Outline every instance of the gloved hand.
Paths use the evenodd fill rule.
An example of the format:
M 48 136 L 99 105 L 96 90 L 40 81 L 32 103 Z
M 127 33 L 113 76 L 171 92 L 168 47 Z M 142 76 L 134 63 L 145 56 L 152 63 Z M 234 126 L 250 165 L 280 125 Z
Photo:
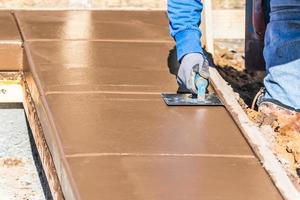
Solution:
M 204 78 L 207 79 L 209 78 L 209 67 L 208 62 L 204 55 L 200 53 L 191 53 L 184 56 L 181 63 L 177 76 L 177 82 L 179 85 L 181 87 L 188 90 L 194 94 L 197 94 L 197 89 L 195 85 L 195 78 L 196 74 L 198 74 Z

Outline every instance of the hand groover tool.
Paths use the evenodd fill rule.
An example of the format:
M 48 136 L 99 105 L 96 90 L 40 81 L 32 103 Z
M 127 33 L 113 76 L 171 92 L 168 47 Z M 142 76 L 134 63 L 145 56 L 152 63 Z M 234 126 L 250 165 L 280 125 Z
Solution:
M 165 93 L 161 94 L 165 102 L 168 106 L 220 106 L 224 105 L 222 103 L 218 97 L 214 92 L 208 93 L 207 89 L 209 84 L 209 81 L 198 74 L 196 74 L 195 81 L 195 85 L 197 89 L 197 94 L 169 94 Z

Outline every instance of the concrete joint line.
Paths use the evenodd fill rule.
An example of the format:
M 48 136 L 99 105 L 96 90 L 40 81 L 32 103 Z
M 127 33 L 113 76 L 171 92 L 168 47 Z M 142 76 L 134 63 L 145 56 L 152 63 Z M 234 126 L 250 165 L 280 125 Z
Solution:
M 145 43 L 162 44 L 166 43 L 169 44 L 173 44 L 175 43 L 171 40 L 159 40 L 141 39 L 105 39 L 89 39 L 88 41 L 102 42 L 113 43 Z M 61 41 L 61 39 L 57 39 L 53 38 L 55 39 L 30 39 L 26 41 L 34 42 L 36 41 L 38 42 L 42 42 L 57 41 Z M 79 38 L 77 39 L 64 39 L 64 41 L 72 41 L 85 42 L 88 40 L 83 38 Z
M 2 40 L 4 41 L 0 41 L 0 44 L 13 44 L 22 45 L 23 43 L 24 42 L 13 40 L 4 40 L 6 41 Z
M 143 157 L 154 157 L 158 156 L 171 157 L 193 157 L 220 158 L 233 158 L 252 159 L 256 157 L 252 155 L 240 155 L 220 154 L 173 154 L 167 153 L 159 154 L 155 154 L 133 153 L 84 153 L 82 154 L 78 154 L 66 155 L 67 158 L 89 157 L 93 157 L 110 156 L 124 156 Z
M 159 95 L 162 93 L 158 92 L 141 92 L 119 91 L 104 91 L 98 90 L 96 91 L 60 91 L 46 92 L 45 95 L 58 94 L 124 94 L 135 95 L 137 94 L 142 95 L 146 94 L 147 95 Z

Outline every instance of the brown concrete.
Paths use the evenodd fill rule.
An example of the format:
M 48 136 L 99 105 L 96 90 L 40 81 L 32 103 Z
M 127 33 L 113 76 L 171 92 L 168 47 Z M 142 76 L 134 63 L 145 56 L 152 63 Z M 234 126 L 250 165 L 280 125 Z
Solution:
M 19 42 L 21 41 L 20 38 L 19 32 L 13 17 L 12 13 L 11 13 L 8 11 L 1 11 L 0 14 L 0 23 L 2 26 L 2 28 L 0 30 L 0 39 L 6 41 L 12 41 Z
M 45 92 L 62 91 L 114 91 L 147 92 L 154 92 L 159 93 L 163 91 L 176 91 L 175 76 L 170 75 L 167 65 L 167 59 L 169 51 L 174 45 L 170 43 L 136 43 L 124 42 L 120 43 L 116 42 L 82 41 L 51 41 L 46 42 L 27 42 L 26 47 L 31 55 L 34 64 L 39 66 L 36 70 L 37 76 L 42 77 L 41 82 Z
M 172 41 L 168 34 L 168 21 L 165 13 L 160 11 L 143 12 L 141 11 L 130 11 L 130 13 L 125 11 L 99 11 L 95 12 L 85 11 L 52 11 L 48 12 L 36 11 L 24 11 L 22 12 L 17 12 L 16 16 L 21 26 L 21 28 L 24 32 L 24 37 L 26 41 L 33 40 L 66 39 L 79 40 L 104 40 L 102 39 L 111 40 L 149 40 L 147 41 L 163 40 Z
M 0 11 L 0 27 L 1 25 L 0 34 L 0 71 L 11 71 L 20 70 L 22 67 L 23 52 L 22 45 L 22 40 L 20 36 L 18 28 L 13 16 L 10 12 L 6 11 Z
M 82 199 L 93 200 L 103 199 L 104 200 L 114 199 L 121 200 L 138 200 L 159 199 L 163 200 L 167 199 L 178 200 L 214 200 L 218 199 L 223 200 L 277 200 L 281 199 L 272 183 L 256 159 L 216 158 L 191 157 L 145 156 L 140 157 L 130 156 L 99 156 L 93 157 L 67 158 L 71 167 L 70 169 L 75 177 Z
M 121 38 L 111 30 L 120 28 L 112 21 L 106 26 L 109 37 L 101 41 L 81 41 L 69 40 L 72 36 L 56 37 L 57 41 L 47 41 L 43 40 L 54 38 L 51 31 L 41 31 L 30 41 L 24 42 L 29 64 L 25 68 L 26 79 L 44 131 L 66 199 L 185 199 L 226 199 L 230 200 L 249 199 L 282 199 L 272 182 L 255 157 L 235 124 L 225 109 L 221 107 L 167 107 L 158 94 L 164 91 L 176 91 L 177 87 L 174 77 L 170 73 L 167 66 L 168 51 L 174 45 L 169 42 L 156 40 L 152 42 L 147 38 L 143 41 L 134 40 L 134 35 Z M 22 31 L 28 37 L 35 34 L 23 24 L 27 22 L 19 15 Z M 164 31 L 158 27 L 161 21 L 154 12 L 151 24 L 158 28 L 157 33 Z M 57 22 L 57 13 L 53 12 L 46 23 Z M 143 30 L 143 23 L 135 27 L 135 31 Z M 118 16 L 119 12 L 110 12 L 107 16 Z M 127 12 L 125 16 L 135 17 L 136 13 Z M 56 29 L 56 35 L 65 35 L 59 33 L 60 29 Z M 71 19 L 76 12 L 69 13 Z M 120 24 L 126 19 L 120 18 Z M 126 35 L 127 29 L 121 31 Z
M 164 154 L 205 154 L 246 155 L 253 155 L 251 151 L 227 112 L 223 107 L 208 108 L 204 107 L 167 107 L 161 99 L 159 95 L 132 95 L 110 94 L 98 94 L 94 93 L 82 94 L 76 94 L 57 94 L 47 95 L 46 98 L 53 117 L 54 123 L 60 131 L 60 136 L 64 151 L 68 155 L 76 154 L 113 153 Z

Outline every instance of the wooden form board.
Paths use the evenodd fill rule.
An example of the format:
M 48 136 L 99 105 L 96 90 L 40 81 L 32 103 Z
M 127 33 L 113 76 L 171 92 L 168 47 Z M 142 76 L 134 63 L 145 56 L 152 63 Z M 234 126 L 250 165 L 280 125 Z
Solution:
M 245 11 L 243 10 L 213 10 L 212 13 L 212 27 L 211 27 L 213 34 L 213 38 L 216 39 L 244 39 L 245 37 Z
M 203 0 L 204 8 L 202 15 L 202 21 L 201 25 L 202 35 L 202 43 L 206 48 L 207 51 L 213 54 L 214 52 L 214 39 L 245 39 L 245 10 L 238 9 L 212 10 L 211 0 Z
M 230 10 L 232 9 L 224 10 L 211 10 L 208 4 L 204 8 L 202 19 L 202 23 L 201 28 L 203 33 L 202 42 L 208 46 L 208 47 L 212 45 L 214 39 L 245 39 L 245 11 L 240 9 Z M 207 48 L 210 49 L 212 48 Z
M 201 25 L 202 33 L 202 42 L 204 46 L 205 46 L 207 51 L 213 54 L 214 52 L 214 43 L 213 30 L 212 21 L 213 23 L 212 13 L 212 9 L 211 0 L 203 0 L 204 9 L 202 13 L 202 21 Z

